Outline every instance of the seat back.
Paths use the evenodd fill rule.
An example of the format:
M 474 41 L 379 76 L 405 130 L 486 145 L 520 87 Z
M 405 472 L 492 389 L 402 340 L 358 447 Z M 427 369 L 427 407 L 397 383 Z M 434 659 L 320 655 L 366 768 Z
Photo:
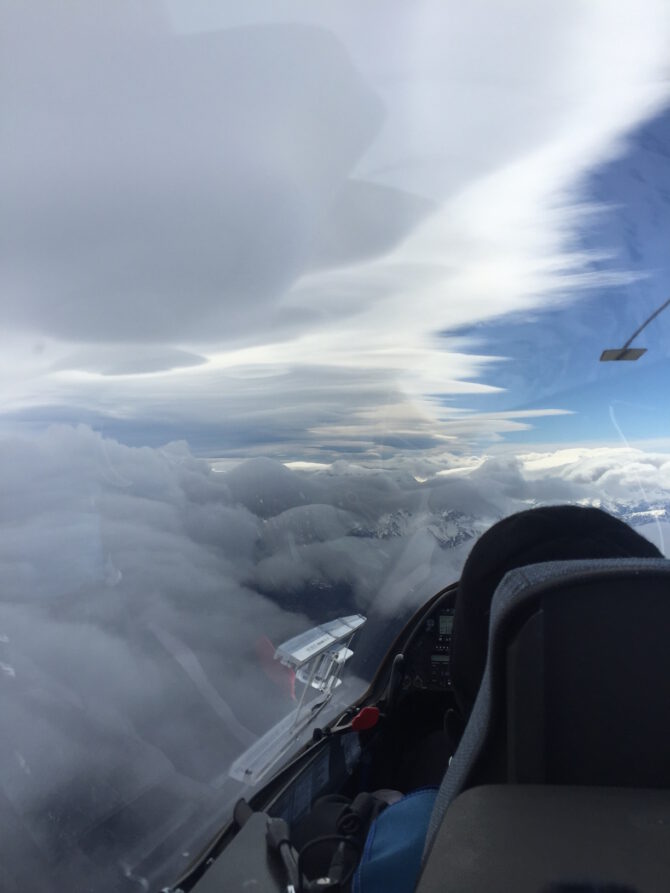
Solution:
M 670 561 L 663 559 L 602 559 L 539 564 L 513 570 L 501 582 L 492 601 L 486 669 L 468 724 L 438 793 L 429 828 L 425 857 L 449 804 L 462 790 L 477 784 L 494 782 L 607 785 L 638 787 L 670 787 L 670 740 L 666 734 L 670 720 Z

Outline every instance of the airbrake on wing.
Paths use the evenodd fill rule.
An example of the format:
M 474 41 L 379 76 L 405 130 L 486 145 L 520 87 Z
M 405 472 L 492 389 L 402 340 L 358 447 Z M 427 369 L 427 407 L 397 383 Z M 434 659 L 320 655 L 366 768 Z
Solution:
M 305 685 L 296 709 L 251 745 L 232 765 L 229 771 L 230 776 L 245 783 L 254 784 L 270 770 L 286 752 L 297 737 L 309 724 L 328 701 L 333 692 L 341 683 L 340 674 L 343 666 L 354 653 L 349 646 L 356 632 L 367 621 L 363 615 L 355 614 L 340 618 L 315 627 L 288 640 L 277 648 L 274 656 L 282 665 L 295 671 L 297 679 Z M 306 693 L 312 689 L 323 695 L 315 704 L 314 699 L 306 701 Z
M 315 627 L 289 640 L 278 647 L 274 656 L 284 665 L 294 670 L 299 681 L 319 691 L 330 691 L 340 684 L 339 674 L 343 665 L 354 653 L 347 645 L 354 634 L 365 622 L 366 618 L 359 614 L 343 617 Z
M 291 667 L 296 670 L 331 646 L 352 636 L 365 623 L 366 618 L 359 614 L 355 614 L 340 618 L 315 627 L 288 640 L 276 648 L 275 658 L 280 660 L 283 665 Z

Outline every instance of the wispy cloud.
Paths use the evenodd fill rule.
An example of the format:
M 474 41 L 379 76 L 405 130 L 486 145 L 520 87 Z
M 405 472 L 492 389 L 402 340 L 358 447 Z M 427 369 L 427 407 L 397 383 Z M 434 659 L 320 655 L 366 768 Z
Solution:
M 583 216 L 578 184 L 585 171 L 623 150 L 625 135 L 667 99 L 668 8 L 661 2 L 535 5 L 513 3 L 333 5 L 254 3 L 239 9 L 203 2 L 170 4 L 171 18 L 160 5 L 113 4 L 94 13 L 80 4 L 54 15 L 38 0 L 10 3 L 3 19 L 10 77 L 3 80 L 3 104 L 14 123 L 1 155 L 7 180 L 1 214 L 9 235 L 3 244 L 3 338 L 15 376 L 2 395 L 10 409 L 61 404 L 76 411 L 162 422 L 164 406 L 188 431 L 193 395 L 211 425 L 222 419 L 221 406 L 241 393 L 268 421 L 282 405 L 285 423 L 249 447 L 280 441 L 307 447 L 314 430 L 349 438 L 340 418 L 350 407 L 352 377 L 362 378 L 355 437 L 371 439 L 359 418 L 382 401 L 401 434 L 422 417 L 429 436 L 454 435 L 456 425 L 443 429 L 440 396 L 483 393 L 492 357 L 471 355 L 437 333 L 516 312 L 536 312 L 578 300 L 585 287 L 633 281 L 641 272 L 597 266 L 608 246 L 576 249 L 573 232 Z M 326 399 L 337 416 L 331 421 L 303 401 L 316 371 L 331 387 Z M 165 372 L 151 380 L 108 382 L 58 370 L 73 368 L 99 374 Z M 280 379 L 266 391 L 250 395 L 250 376 Z M 216 382 L 225 393 L 208 400 L 204 392 Z M 491 437 L 505 430 L 489 417 Z M 220 446 L 231 444 L 222 424 Z

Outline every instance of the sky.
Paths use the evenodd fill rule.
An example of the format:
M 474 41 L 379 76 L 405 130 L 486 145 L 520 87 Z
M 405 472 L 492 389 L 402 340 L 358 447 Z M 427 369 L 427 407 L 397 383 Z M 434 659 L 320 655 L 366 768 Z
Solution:
M 185 438 L 200 456 L 275 455 L 288 460 L 368 456 L 371 460 L 456 445 L 464 451 L 499 440 L 609 441 L 617 437 L 597 386 L 626 387 L 638 369 L 601 369 L 596 361 L 602 347 L 624 340 L 666 295 L 668 194 L 667 135 L 669 16 L 664 2 L 534 4 L 529 2 L 453 4 L 252 2 L 237 6 L 207 2 L 73 4 L 56 12 L 39 0 L 4 0 L 3 106 L 12 125 L 2 142 L 3 228 L 0 424 L 5 431 L 40 430 L 51 422 L 84 423 L 128 443 L 154 445 Z M 644 366 L 664 369 L 667 320 L 658 319 Z M 594 385 L 593 399 L 585 402 L 584 384 Z
M 110 893 L 171 882 L 240 793 L 227 776 L 230 763 L 294 704 L 260 657 L 266 647 L 340 614 L 366 614 L 351 682 L 363 686 L 409 613 L 457 576 L 473 543 L 494 521 L 532 505 L 567 502 L 604 507 L 670 553 L 670 443 L 667 376 L 670 310 L 639 337 L 648 352 L 637 364 L 599 364 L 601 349 L 619 346 L 668 295 L 670 211 L 670 14 L 666 2 L 450 2 L 251 0 L 236 5 L 208 0 L 48 4 L 39 0 L 0 0 L 0 101 L 8 123 L 0 141 L 0 534 L 0 703 L 5 721 L 0 747 L 0 887 L 8 892 L 95 888 Z

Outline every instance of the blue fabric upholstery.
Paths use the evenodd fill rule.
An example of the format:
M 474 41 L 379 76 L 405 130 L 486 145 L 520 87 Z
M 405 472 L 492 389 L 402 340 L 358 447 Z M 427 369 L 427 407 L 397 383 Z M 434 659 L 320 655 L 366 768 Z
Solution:
M 369 831 L 361 861 L 355 874 L 352 889 L 353 893 L 411 893 L 417 882 L 428 824 L 437 792 L 437 788 L 425 788 L 411 793 L 385 809 L 374 822 Z

